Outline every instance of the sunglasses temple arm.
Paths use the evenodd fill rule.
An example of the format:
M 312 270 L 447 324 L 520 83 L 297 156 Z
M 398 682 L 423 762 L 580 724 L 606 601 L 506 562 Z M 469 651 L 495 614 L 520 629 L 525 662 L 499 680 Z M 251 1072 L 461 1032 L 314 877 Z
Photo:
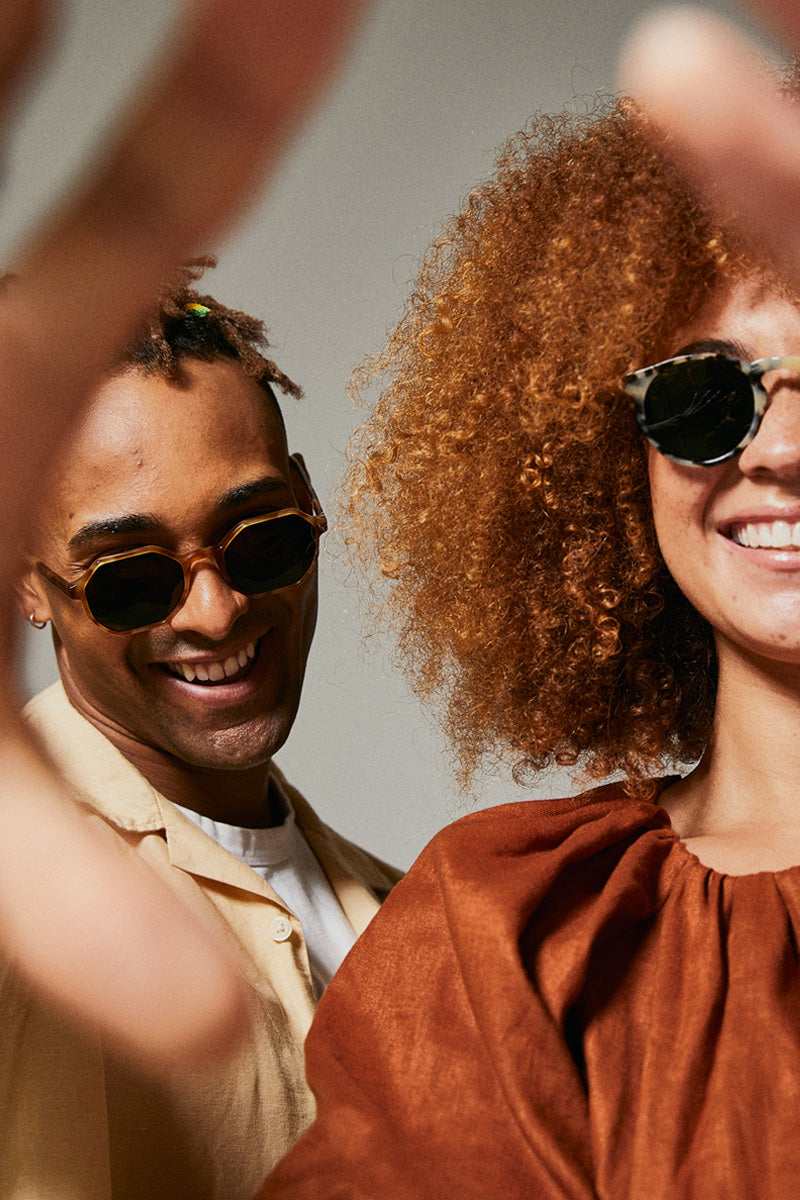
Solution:
M 318 522 L 317 527 L 320 533 L 326 532 L 328 526 L 327 519 L 321 505 L 304 463 L 298 454 L 292 454 L 290 458 L 291 462 L 300 475 L 303 482 L 308 491 L 312 505 L 312 515 Z
M 775 357 L 760 359 L 755 361 L 750 364 L 750 369 L 755 373 L 762 375 L 772 370 L 784 369 L 794 372 L 800 372 L 800 356 L 790 355 L 788 356 Z
M 623 379 L 623 389 L 627 395 L 639 402 L 643 400 L 651 378 L 650 376 L 644 379 L 632 374 Z
M 76 585 L 71 585 L 59 576 L 43 563 L 37 560 L 33 564 L 36 570 L 49 582 L 72 599 L 75 595 Z

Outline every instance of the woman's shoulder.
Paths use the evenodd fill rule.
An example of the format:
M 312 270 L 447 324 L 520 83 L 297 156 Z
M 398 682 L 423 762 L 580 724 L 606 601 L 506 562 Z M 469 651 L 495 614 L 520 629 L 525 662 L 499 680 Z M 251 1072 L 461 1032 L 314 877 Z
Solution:
M 626 794 L 621 783 L 613 782 L 573 796 L 544 800 L 526 800 L 499 805 L 468 814 L 442 829 L 431 841 L 420 857 L 420 864 L 447 864 L 450 872 L 460 860 L 474 876 L 476 862 L 525 860 L 527 864 L 553 856 L 562 861 L 585 860 L 596 854 L 604 854 L 616 845 L 622 852 L 642 836 L 663 843 L 666 850 L 677 840 L 666 812 L 656 804 L 658 796 L 669 780 L 654 780 L 654 800 L 633 799 Z
M 577 796 L 554 800 L 532 800 L 497 806 L 467 815 L 446 827 L 434 837 L 386 902 L 383 913 L 375 919 L 375 937 L 388 926 L 394 939 L 401 929 L 415 940 L 450 941 L 469 958 L 469 948 L 490 929 L 511 952 L 533 914 L 544 910 L 560 912 L 559 921 L 580 909 L 590 925 L 603 920 L 610 906 L 625 908 L 637 923 L 648 918 L 660 905 L 685 857 L 673 852 L 679 843 L 665 811 L 652 801 L 631 800 L 619 784 L 609 784 Z

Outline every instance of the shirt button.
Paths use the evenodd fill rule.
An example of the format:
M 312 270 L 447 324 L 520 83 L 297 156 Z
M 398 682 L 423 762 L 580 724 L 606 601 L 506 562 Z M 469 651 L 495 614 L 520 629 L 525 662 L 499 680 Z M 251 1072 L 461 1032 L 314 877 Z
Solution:
M 279 916 L 272 919 L 269 926 L 269 932 L 274 941 L 280 943 L 290 939 L 292 932 L 292 927 L 290 922 L 285 916 Z

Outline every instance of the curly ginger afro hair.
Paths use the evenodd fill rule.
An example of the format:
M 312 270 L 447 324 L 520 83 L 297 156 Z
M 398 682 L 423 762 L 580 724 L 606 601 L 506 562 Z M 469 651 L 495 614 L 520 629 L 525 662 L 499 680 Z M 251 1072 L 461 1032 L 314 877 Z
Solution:
M 382 612 L 399 634 L 399 657 L 422 697 L 439 700 L 464 783 L 487 756 L 512 756 L 518 779 L 549 764 L 580 765 L 593 777 L 623 771 L 629 792 L 646 796 L 666 760 L 692 761 L 703 751 L 713 714 L 717 671 L 710 629 L 675 586 L 661 558 L 653 528 L 644 443 L 620 380 L 630 370 L 667 356 L 674 333 L 696 312 L 720 278 L 752 270 L 752 258 L 706 212 L 645 135 L 644 120 L 630 101 L 610 101 L 590 115 L 538 119 L 503 150 L 494 179 L 471 194 L 430 251 L 410 300 L 384 351 L 359 369 L 355 391 L 379 380 L 383 395 L 353 442 L 347 482 L 348 540 L 362 570 L 366 559 L 374 581 L 389 581 Z

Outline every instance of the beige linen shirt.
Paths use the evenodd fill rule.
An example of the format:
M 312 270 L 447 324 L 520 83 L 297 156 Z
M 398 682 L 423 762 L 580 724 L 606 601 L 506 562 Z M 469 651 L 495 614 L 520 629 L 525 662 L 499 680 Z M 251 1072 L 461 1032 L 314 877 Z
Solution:
M 316 1005 L 301 924 L 264 880 L 217 844 L 152 787 L 124 756 L 70 705 L 59 683 L 30 702 L 25 715 L 80 799 L 110 824 L 197 913 L 222 929 L 252 987 L 257 1020 L 245 1044 L 225 1066 L 158 1083 L 141 1076 L 74 1031 L 29 993 L 8 963 L 0 958 L 0 1200 L 233 1200 L 247 1200 L 313 1117 L 313 1100 L 304 1081 L 303 1043 Z M 352 926 L 360 934 L 399 875 L 327 828 L 273 766 L 274 783 L 292 800 L 299 826 L 317 856 Z

